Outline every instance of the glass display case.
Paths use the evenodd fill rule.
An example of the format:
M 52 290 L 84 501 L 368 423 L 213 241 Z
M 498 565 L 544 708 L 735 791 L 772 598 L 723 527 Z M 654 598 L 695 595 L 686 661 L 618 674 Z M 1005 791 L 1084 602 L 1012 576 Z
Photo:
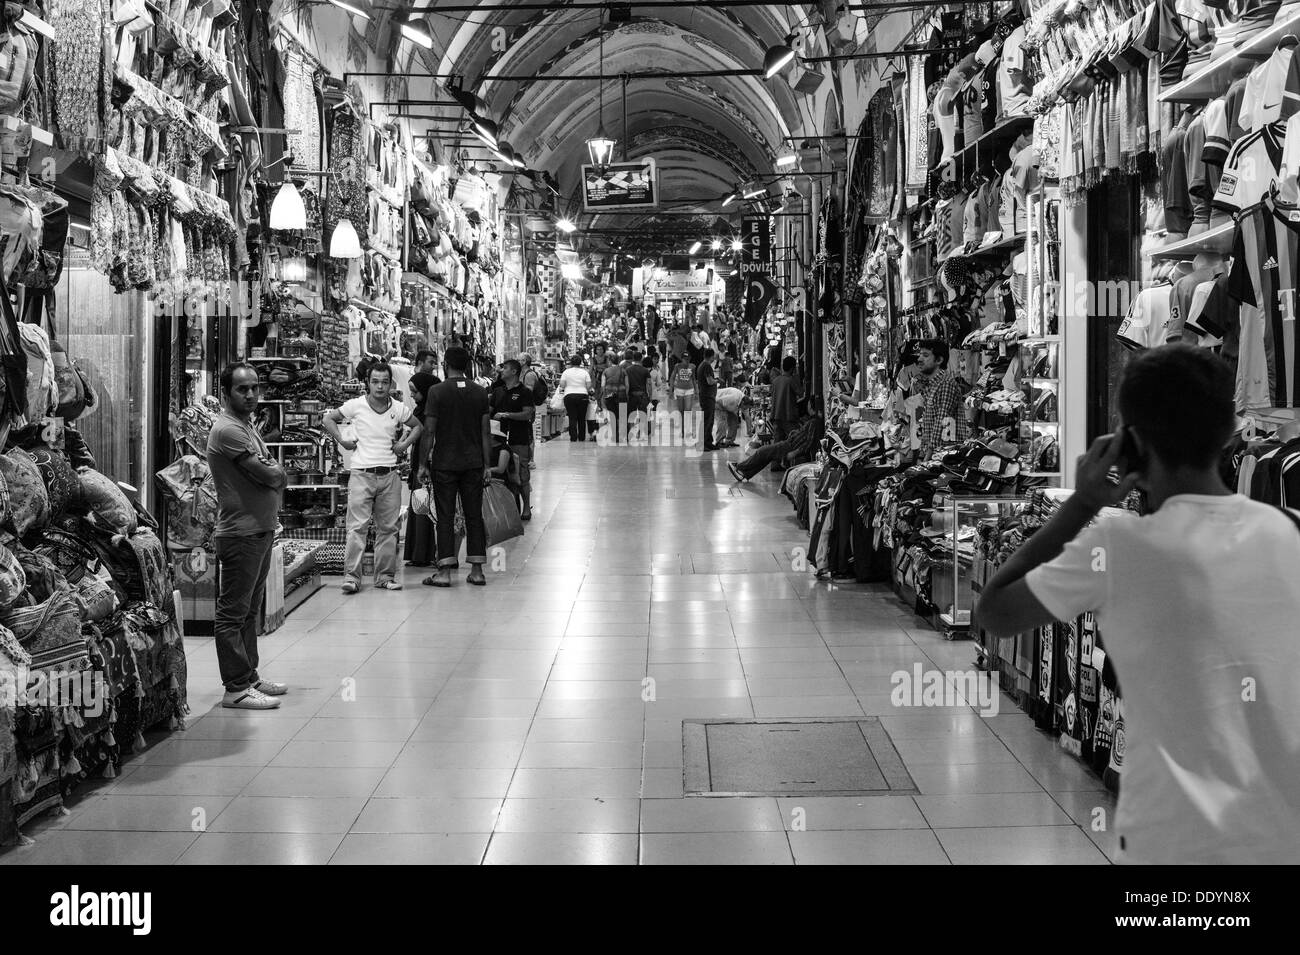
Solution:
M 968 496 L 952 495 L 946 500 L 944 509 L 936 509 L 936 518 L 943 521 L 933 545 L 944 553 L 944 566 L 942 572 L 936 567 L 932 583 L 932 599 L 938 610 L 938 620 L 947 639 L 973 632 L 975 600 L 980 587 L 987 579 L 991 562 L 990 557 L 981 547 L 981 525 L 996 527 L 1003 519 L 1022 513 L 1029 503 L 1025 498 L 1006 496 Z

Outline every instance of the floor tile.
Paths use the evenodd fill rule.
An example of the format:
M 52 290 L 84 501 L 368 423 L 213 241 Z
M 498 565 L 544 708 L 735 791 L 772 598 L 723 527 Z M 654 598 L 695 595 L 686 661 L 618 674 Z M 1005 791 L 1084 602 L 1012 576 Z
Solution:
M 418 834 L 350 833 L 345 836 L 330 861 L 332 865 L 479 865 L 491 834 L 485 833 L 422 833 Z
M 497 832 L 492 837 L 484 863 L 490 865 L 635 865 L 637 861 L 638 840 L 635 833 L 568 833 L 546 832 Z
M 991 828 L 940 829 L 935 833 L 954 864 L 973 865 L 1060 865 L 1107 864 L 1107 856 L 1081 831 L 1074 826 L 1020 827 L 1009 837 L 1007 829 Z
M 706 833 L 646 833 L 641 836 L 641 863 L 649 865 L 791 865 L 794 861 L 789 842 L 784 832 L 740 832 Z
M 949 865 L 949 859 L 935 834 L 927 829 L 908 830 L 869 830 L 843 832 L 809 831 L 788 833 L 796 864 L 803 865 Z

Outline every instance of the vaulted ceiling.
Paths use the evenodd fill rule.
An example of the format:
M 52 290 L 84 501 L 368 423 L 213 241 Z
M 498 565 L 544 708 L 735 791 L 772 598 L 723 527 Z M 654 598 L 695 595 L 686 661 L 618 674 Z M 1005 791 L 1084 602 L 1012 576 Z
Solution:
M 586 161 L 586 143 L 602 122 L 617 144 L 616 158 L 654 156 L 660 171 L 661 204 L 659 214 L 608 213 L 581 218 L 586 248 L 653 248 L 706 225 L 722 212 L 721 200 L 747 178 L 770 173 L 787 137 L 811 130 L 818 110 L 811 97 L 795 93 L 783 76 L 766 82 L 760 75 L 690 76 L 693 71 L 758 71 L 768 47 L 778 43 L 821 4 L 779 3 L 718 8 L 684 1 L 659 7 L 633 5 L 629 22 L 611 23 L 601 9 L 573 8 L 559 1 L 546 10 L 517 8 L 514 0 L 486 0 L 473 12 L 437 13 L 438 3 L 419 2 L 418 9 L 435 41 L 431 51 L 403 41 L 398 55 L 410 99 L 446 99 L 443 81 L 427 74 L 463 76 L 463 86 L 483 99 L 501 134 L 532 168 L 552 172 L 559 184 L 558 212 L 580 212 L 580 164 Z M 662 233 L 658 242 L 620 233 Z

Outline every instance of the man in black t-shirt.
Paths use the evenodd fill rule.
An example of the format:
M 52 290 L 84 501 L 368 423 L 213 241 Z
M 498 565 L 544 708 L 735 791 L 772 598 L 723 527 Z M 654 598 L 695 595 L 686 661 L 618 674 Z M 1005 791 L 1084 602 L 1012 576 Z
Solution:
M 459 498 L 464 517 L 469 562 L 472 566 L 467 582 L 480 586 L 486 584 L 483 568 L 487 553 L 486 534 L 482 511 L 483 490 L 490 473 L 491 442 L 489 397 L 486 390 L 468 379 L 470 355 L 463 347 L 454 346 L 446 350 L 444 361 L 447 380 L 431 389 L 425 405 L 425 427 L 421 448 L 421 480 L 432 484 L 436 514 L 438 571 L 422 583 L 430 586 L 447 587 L 451 585 L 450 569 L 457 561 L 454 525 L 457 499 Z
M 697 386 L 700 410 L 702 415 L 703 439 L 703 451 L 708 452 L 718 450 L 714 440 L 714 420 L 718 381 L 713 365 L 715 353 L 711 347 L 703 350 L 703 358 L 697 369 Z
M 522 363 L 514 359 L 508 359 L 499 367 L 502 383 L 491 395 L 492 418 L 501 422 L 506 434 L 507 444 L 511 453 L 517 455 L 520 463 L 520 495 L 522 502 L 521 518 L 525 521 L 531 520 L 530 490 L 533 426 L 536 411 L 533 391 L 521 381 Z

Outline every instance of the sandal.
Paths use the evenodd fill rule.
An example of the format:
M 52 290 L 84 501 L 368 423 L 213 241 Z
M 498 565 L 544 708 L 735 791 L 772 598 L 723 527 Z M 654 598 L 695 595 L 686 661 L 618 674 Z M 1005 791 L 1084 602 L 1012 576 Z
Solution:
M 425 586 L 444 588 L 450 588 L 452 585 L 450 580 L 439 580 L 436 575 L 432 575 L 423 579 L 422 584 Z

